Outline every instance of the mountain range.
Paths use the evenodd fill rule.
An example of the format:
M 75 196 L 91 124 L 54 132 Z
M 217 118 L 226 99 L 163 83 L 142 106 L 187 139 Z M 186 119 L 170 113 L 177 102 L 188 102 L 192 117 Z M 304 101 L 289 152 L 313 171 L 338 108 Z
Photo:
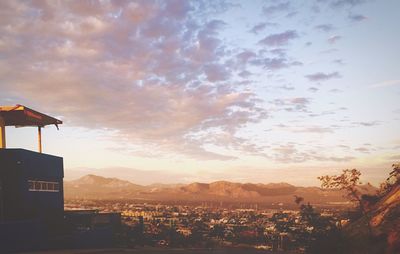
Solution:
M 138 199 L 158 201 L 209 201 L 244 202 L 288 203 L 293 203 L 294 196 L 301 196 L 308 202 L 315 204 L 337 204 L 347 202 L 343 197 L 344 193 L 338 190 L 326 190 L 316 187 L 299 187 L 286 183 L 271 183 L 265 184 L 243 183 L 239 183 L 224 181 L 218 181 L 210 183 L 172 184 L 154 184 L 145 186 L 132 183 L 128 181 L 115 178 L 109 178 L 93 175 L 86 175 L 76 180 L 64 182 L 64 194 L 66 199 L 102 199 L 107 200 L 130 199 Z M 371 185 L 366 185 L 360 186 L 360 190 L 364 193 L 374 193 L 377 189 Z

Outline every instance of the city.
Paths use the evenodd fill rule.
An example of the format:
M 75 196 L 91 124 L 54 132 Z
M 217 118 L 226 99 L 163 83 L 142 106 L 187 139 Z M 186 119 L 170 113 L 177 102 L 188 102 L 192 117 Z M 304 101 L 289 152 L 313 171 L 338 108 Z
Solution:
M 141 203 L 137 203 L 126 201 L 84 200 L 67 200 L 65 204 L 65 210 L 94 210 L 100 213 L 120 212 L 124 235 L 123 240 L 127 247 L 149 246 L 197 248 L 218 248 L 222 247 L 276 251 L 296 251 L 296 253 L 304 253 L 307 242 L 312 240 L 314 228 L 303 220 L 299 210 L 279 209 L 258 209 L 258 204 L 236 205 L 247 208 L 224 208 L 221 203 L 204 202 L 200 205 L 176 205 Z M 322 209 L 318 211 L 320 218 L 326 222 L 324 230 L 328 231 L 345 224 L 347 220 L 339 217 L 344 207 L 333 209 Z

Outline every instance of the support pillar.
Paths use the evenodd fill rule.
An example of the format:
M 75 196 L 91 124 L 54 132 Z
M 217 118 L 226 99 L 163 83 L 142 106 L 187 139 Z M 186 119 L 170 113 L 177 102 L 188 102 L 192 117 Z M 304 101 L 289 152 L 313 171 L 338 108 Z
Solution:
M 41 126 L 38 126 L 38 147 L 39 153 L 42 153 L 42 146 L 41 131 Z
M 6 128 L 4 119 L 0 116 L 0 149 L 2 148 L 6 148 L 6 139 L 5 128 Z

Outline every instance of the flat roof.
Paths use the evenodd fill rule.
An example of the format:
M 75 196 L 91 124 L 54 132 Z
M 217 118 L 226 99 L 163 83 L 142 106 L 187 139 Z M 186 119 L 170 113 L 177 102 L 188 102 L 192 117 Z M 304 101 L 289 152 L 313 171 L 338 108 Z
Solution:
M 33 126 L 43 127 L 47 125 L 55 125 L 58 127 L 59 124 L 62 124 L 62 121 L 55 118 L 42 113 L 38 112 L 27 107 L 22 105 L 17 105 L 13 106 L 0 106 L 0 117 L 5 121 L 5 126 L 14 126 L 18 127 Z

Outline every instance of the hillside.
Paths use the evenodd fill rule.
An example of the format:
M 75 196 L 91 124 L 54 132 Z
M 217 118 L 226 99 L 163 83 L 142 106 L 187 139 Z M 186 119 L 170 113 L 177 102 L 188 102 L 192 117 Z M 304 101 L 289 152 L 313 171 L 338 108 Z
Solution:
M 344 228 L 345 235 L 347 239 L 351 253 L 370 253 L 374 254 L 383 253 L 400 253 L 400 184 L 392 189 L 389 193 L 384 196 L 375 204 L 371 208 L 367 215 L 366 215 Z

